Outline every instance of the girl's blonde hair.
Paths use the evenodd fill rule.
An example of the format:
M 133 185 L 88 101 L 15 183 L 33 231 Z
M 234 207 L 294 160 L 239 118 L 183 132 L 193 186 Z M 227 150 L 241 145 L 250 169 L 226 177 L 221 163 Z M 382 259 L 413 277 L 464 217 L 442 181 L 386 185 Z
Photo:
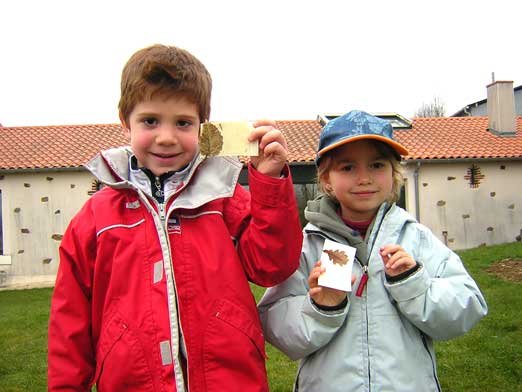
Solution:
M 391 163 L 393 180 L 392 191 L 386 201 L 391 203 L 399 200 L 401 192 L 401 189 L 404 183 L 404 172 L 397 154 L 388 144 L 372 139 L 367 139 L 369 143 L 371 143 L 381 155 Z M 332 192 L 327 189 L 326 182 L 329 173 L 337 161 L 338 156 L 335 152 L 339 149 L 334 149 L 321 157 L 317 172 L 317 181 L 319 190 L 335 200 L 336 199 Z

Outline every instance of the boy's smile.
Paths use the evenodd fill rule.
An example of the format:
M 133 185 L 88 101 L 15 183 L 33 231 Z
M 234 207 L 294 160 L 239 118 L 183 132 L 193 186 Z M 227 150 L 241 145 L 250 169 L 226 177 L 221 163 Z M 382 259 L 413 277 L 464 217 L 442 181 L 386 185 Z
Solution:
M 200 123 L 197 105 L 188 100 L 182 96 L 169 96 L 157 95 L 149 100 L 138 103 L 130 113 L 127 126 L 125 130 L 133 151 L 138 161 L 139 165 L 148 168 L 154 175 L 158 176 L 169 171 L 177 171 L 185 167 L 194 157 L 198 149 L 198 136 Z
M 393 172 L 391 164 L 387 159 L 382 158 L 376 148 L 369 142 L 365 140 L 360 140 L 343 145 L 335 150 L 335 164 L 326 177 L 327 187 L 340 203 L 343 218 L 353 221 L 366 221 L 372 219 L 379 207 L 391 194 L 393 186 Z

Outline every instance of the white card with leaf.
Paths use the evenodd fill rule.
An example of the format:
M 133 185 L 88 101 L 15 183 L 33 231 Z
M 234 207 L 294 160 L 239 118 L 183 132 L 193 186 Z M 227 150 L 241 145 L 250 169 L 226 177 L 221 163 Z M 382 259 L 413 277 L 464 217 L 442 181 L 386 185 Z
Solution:
M 258 156 L 258 141 L 249 142 L 248 137 L 254 128 L 251 123 L 242 121 L 228 121 L 226 122 L 206 122 L 201 125 L 199 137 L 199 144 L 201 154 L 208 157 L 213 156 Z
M 351 285 L 351 280 L 353 263 L 355 258 L 356 248 L 326 239 L 323 246 L 323 250 L 321 254 L 321 263 L 327 270 L 319 276 L 318 283 L 321 286 L 328 287 L 348 292 L 352 290 Z

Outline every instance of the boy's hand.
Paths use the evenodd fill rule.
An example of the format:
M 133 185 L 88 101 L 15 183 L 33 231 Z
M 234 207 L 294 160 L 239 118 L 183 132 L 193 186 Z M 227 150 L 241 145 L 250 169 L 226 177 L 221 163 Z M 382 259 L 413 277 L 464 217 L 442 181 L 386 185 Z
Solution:
M 381 247 L 379 251 L 384 264 L 385 269 L 385 273 L 390 276 L 395 276 L 407 271 L 415 267 L 417 263 L 401 246 L 394 244 L 388 244 Z
M 253 123 L 254 129 L 251 133 L 248 139 L 250 141 L 259 140 L 259 156 L 252 156 L 250 159 L 253 166 L 260 172 L 266 175 L 277 178 L 281 177 L 281 172 L 286 163 L 288 154 L 286 141 L 282 133 L 276 127 L 275 121 L 267 120 L 259 120 Z
M 308 279 L 309 287 L 310 287 L 309 294 L 310 296 L 316 304 L 324 306 L 335 306 L 340 304 L 347 297 L 347 293 L 343 291 L 327 287 L 319 286 L 318 281 L 319 276 L 326 271 L 325 267 L 321 266 L 321 261 L 319 260 L 315 265 L 310 274 Z M 355 276 L 352 276 L 352 286 L 356 279 Z

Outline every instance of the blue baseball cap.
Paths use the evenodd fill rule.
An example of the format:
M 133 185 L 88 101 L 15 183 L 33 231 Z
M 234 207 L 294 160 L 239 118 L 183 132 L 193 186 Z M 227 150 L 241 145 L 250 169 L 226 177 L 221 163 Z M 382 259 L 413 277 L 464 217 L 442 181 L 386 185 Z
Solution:
M 318 149 L 315 162 L 318 165 L 321 158 L 325 153 L 347 143 L 365 139 L 374 139 L 388 144 L 397 154 L 399 161 L 401 155 L 408 155 L 408 150 L 393 139 L 393 129 L 390 123 L 387 121 L 360 110 L 353 110 L 328 122 L 323 128 L 320 135 Z

